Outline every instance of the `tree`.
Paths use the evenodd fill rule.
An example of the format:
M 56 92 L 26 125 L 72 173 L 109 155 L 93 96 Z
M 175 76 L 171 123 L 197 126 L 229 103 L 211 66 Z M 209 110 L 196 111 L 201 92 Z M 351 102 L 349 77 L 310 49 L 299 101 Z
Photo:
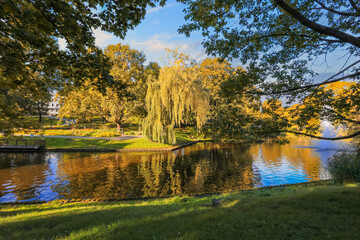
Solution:
M 260 97 L 256 95 L 246 95 L 241 89 L 248 91 L 253 90 L 253 85 L 250 77 L 240 66 L 237 70 L 233 69 L 223 78 L 215 96 L 216 104 L 211 106 L 209 116 L 211 120 L 211 125 L 207 127 L 209 131 L 207 132 L 212 138 L 219 139 L 248 140 L 256 140 L 260 137 L 255 131 L 260 125 L 261 116 L 260 111 L 261 104 Z M 242 78 L 244 81 L 237 81 Z
M 160 70 L 159 79 L 150 75 L 148 82 L 148 88 L 146 96 L 146 106 L 148 114 L 144 120 L 143 129 L 144 135 L 152 140 L 164 143 L 175 144 L 176 140 L 174 129 L 175 126 L 188 121 L 191 114 L 195 115 L 197 126 L 199 129 L 205 123 L 208 106 L 208 94 L 202 85 L 198 66 L 190 60 L 188 56 L 176 50 L 172 51 L 168 49 L 170 60 L 169 64 Z
M 84 1 L 32 0 L 27 1 L 17 0 L 2 0 L 0 6 L 0 94 L 9 91 L 16 91 L 16 94 L 33 96 L 41 86 L 46 85 L 49 93 L 53 87 L 61 89 L 67 86 L 79 86 L 85 81 L 91 80 L 93 85 L 103 90 L 113 81 L 109 73 L 111 65 L 108 59 L 96 45 L 93 30 L 99 29 L 113 33 L 117 36 L 124 38 L 126 32 L 139 24 L 144 17 L 148 7 L 154 7 L 157 3 L 164 4 L 164 0 L 88 0 Z M 18 114 L 12 114 L 10 110 L 5 110 L 0 117 L 13 118 Z M 15 105 L 7 106 L 0 102 L 0 108 L 18 109 Z M 65 40 L 67 49 L 60 49 L 59 40 Z M 10 98 L 2 95 L 0 99 Z M 33 77 L 40 74 L 41 78 Z M 5 103 L 10 104 L 12 100 Z
M 356 1 L 351 0 L 345 1 L 317 1 L 303 0 L 299 1 L 277 0 L 268 1 L 264 0 L 254 1 L 248 0 L 234 1 L 236 0 L 204 2 L 199 0 L 180 0 L 188 6 L 185 10 L 186 18 L 190 22 L 180 28 L 179 32 L 189 36 L 192 31 L 201 30 L 204 37 L 204 45 L 209 53 L 231 59 L 237 58 L 248 66 L 246 70 L 248 74 L 257 76 L 256 90 L 247 93 L 264 95 L 276 98 L 287 95 L 289 101 L 297 100 L 304 103 L 313 102 L 312 98 L 318 97 L 318 102 L 331 105 L 322 105 L 320 113 L 314 110 L 314 114 L 320 114 L 321 119 L 332 119 L 336 117 L 344 124 L 351 122 L 355 124 L 355 119 L 350 119 L 342 115 L 347 110 L 345 105 L 332 105 L 336 103 L 329 101 L 317 94 L 326 84 L 350 80 L 355 81 L 355 85 L 348 91 L 354 110 L 359 111 L 359 100 L 355 95 L 360 87 L 359 83 L 360 69 L 360 43 L 359 32 L 360 4 Z M 315 73 L 309 69 L 309 63 L 321 55 L 325 56 L 337 50 L 345 51 L 348 55 L 348 60 L 339 72 L 319 83 L 314 83 L 309 80 Z M 360 131 L 351 132 L 347 136 L 332 138 L 334 140 L 354 137 L 360 135 Z M 279 133 L 286 130 L 285 128 L 273 129 Z M 341 107 L 339 112 L 334 108 Z M 322 138 L 311 134 L 309 136 Z M 300 134 L 303 132 L 294 132 Z M 337 113 L 341 113 L 341 117 Z
M 110 73 L 117 85 L 124 86 L 124 88 L 120 91 L 116 89 L 108 88 L 107 91 L 102 100 L 102 105 L 105 117 L 108 121 L 116 123 L 118 132 L 120 132 L 121 123 L 124 119 L 124 117 L 128 116 L 135 111 L 136 104 L 134 104 L 137 96 L 141 96 L 143 94 L 140 90 L 145 83 L 145 69 L 144 65 L 145 59 L 145 55 L 141 52 L 131 48 L 127 45 L 119 44 L 115 45 L 110 45 L 104 50 L 107 57 L 109 58 L 113 65 Z
M 104 50 L 106 55 L 112 61 L 112 66 L 110 73 L 114 80 L 114 84 L 103 91 L 92 85 L 91 81 L 86 81 L 82 86 L 75 88 L 69 92 L 65 92 L 60 102 L 62 107 L 60 108 L 59 117 L 70 117 L 74 118 L 78 121 L 90 121 L 92 118 L 100 116 L 110 122 L 117 124 L 117 130 L 120 132 L 122 121 L 133 113 L 135 106 L 135 100 L 142 101 L 136 97 L 142 94 L 139 90 L 144 84 L 144 66 L 145 56 L 143 53 L 131 48 L 127 45 L 118 44 L 116 45 L 110 45 Z
M 91 119 L 100 115 L 102 111 L 101 105 L 103 96 L 96 87 L 92 86 L 91 82 L 87 80 L 83 85 L 78 87 L 67 93 L 67 95 L 62 95 L 58 94 L 59 102 L 60 106 L 59 113 L 59 118 L 66 118 L 75 119 L 76 123 L 83 122 L 90 122 Z

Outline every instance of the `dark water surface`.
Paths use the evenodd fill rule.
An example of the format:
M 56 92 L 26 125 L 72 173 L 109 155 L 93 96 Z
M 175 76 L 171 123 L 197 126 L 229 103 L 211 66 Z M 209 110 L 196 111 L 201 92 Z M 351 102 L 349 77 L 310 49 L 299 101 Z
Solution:
M 292 138 L 290 144 L 282 145 L 276 143 L 266 142 L 259 144 L 199 143 L 173 152 L 163 153 L 50 153 L 0 153 L 0 202 L 30 201 L 34 200 L 49 201 L 59 198 L 70 199 L 120 199 L 165 196 L 185 194 L 198 194 L 229 191 L 264 186 L 293 183 L 324 179 L 329 177 L 326 170 L 328 157 L 336 152 L 307 138 Z

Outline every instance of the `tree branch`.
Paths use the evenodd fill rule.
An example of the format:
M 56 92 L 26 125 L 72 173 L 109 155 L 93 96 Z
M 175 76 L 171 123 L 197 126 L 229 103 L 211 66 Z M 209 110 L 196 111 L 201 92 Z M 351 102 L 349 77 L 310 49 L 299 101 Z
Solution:
M 354 77 L 359 76 L 360 76 L 360 72 L 358 73 L 356 73 L 345 76 L 340 78 L 334 79 L 330 81 L 331 80 L 328 80 L 333 78 L 333 76 L 326 80 L 320 83 L 303 86 L 292 88 L 280 91 L 274 92 L 256 92 L 250 91 L 246 93 L 249 93 L 264 95 L 269 95 L 286 93 L 301 90 L 305 90 L 313 87 L 317 87 L 331 83 L 337 82 L 343 80 Z M 334 75 L 335 76 L 339 74 Z
M 299 23 L 319 33 L 334 37 L 344 42 L 346 42 L 360 48 L 360 40 L 359 38 L 333 28 L 332 28 L 322 25 L 310 20 L 301 14 L 301 13 L 294 9 L 282 0 L 274 0 L 275 4 L 276 4 L 287 13 L 297 20 L 299 21 Z
M 341 71 L 332 76 L 323 82 L 323 83 L 327 83 L 333 78 L 343 73 L 352 67 L 359 63 L 360 63 L 360 60 L 359 60 L 357 61 L 356 61 L 347 67 L 345 68 Z M 313 93 L 311 94 L 310 98 L 312 98 L 315 94 L 319 88 L 321 86 L 317 86 Z
M 354 10 L 355 9 L 359 14 L 360 12 L 360 6 L 359 8 L 353 0 L 349 0 L 350 3 Z
M 354 123 L 356 124 L 360 124 L 360 121 L 355 120 L 344 117 L 343 115 L 336 111 L 330 108 L 326 107 L 325 108 L 325 109 L 334 113 L 342 119 L 348 122 Z
M 324 4 L 317 0 L 314 1 L 319 4 L 322 8 L 328 11 L 339 15 L 346 16 L 354 16 L 354 14 L 352 13 L 342 12 L 329 8 Z
M 301 135 L 313 138 L 325 140 L 331 140 L 333 141 L 338 140 L 349 139 L 360 135 L 360 131 L 354 133 L 349 135 L 338 137 L 323 137 L 314 135 L 301 132 L 292 131 L 282 130 L 280 132 L 292 133 L 293 134 L 297 135 Z

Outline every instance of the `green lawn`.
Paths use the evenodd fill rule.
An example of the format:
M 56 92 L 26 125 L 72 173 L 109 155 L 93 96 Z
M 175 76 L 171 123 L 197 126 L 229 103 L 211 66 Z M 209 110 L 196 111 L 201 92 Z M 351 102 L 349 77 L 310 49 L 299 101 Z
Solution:
M 85 139 L 55 138 L 45 137 L 46 141 L 46 147 L 49 148 L 106 148 L 127 149 L 131 149 L 135 148 L 139 149 L 152 148 L 164 148 L 171 147 L 171 145 L 158 143 L 142 138 L 126 140 L 113 140 L 91 139 Z
M 302 185 L 240 192 L 211 197 L 196 198 L 192 197 L 175 197 L 167 199 L 143 201 L 108 202 L 76 203 L 63 203 L 59 201 L 37 205 L 24 205 L 0 206 L 0 239 L 262 239 L 360 239 L 360 184 L 346 185 L 332 185 L 328 183 L 313 183 Z M 219 207 L 211 207 L 212 198 L 223 198 L 223 205 Z

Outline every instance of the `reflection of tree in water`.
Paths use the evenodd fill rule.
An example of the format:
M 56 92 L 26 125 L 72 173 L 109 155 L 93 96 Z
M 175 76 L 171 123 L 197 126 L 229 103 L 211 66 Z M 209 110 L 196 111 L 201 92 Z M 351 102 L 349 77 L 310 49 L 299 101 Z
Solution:
M 209 192 L 215 192 L 249 188 L 254 186 L 257 181 L 253 174 L 252 167 L 252 160 L 248 146 L 235 147 L 223 144 L 217 145 L 212 150 L 208 143 L 189 150 L 166 153 L 138 154 L 125 154 L 121 153 L 111 154 L 94 154 L 84 155 L 80 158 L 65 159 L 59 166 L 59 170 L 66 178 L 65 185 L 60 184 L 54 189 L 65 198 L 88 198 L 111 199 L 165 196 L 181 194 L 199 194 Z
M 81 158 L 73 158 L 68 161 L 64 161 L 59 166 L 59 170 L 66 180 L 66 184 L 59 184 L 53 189 L 65 198 L 72 198 L 77 199 L 86 198 L 109 199 L 116 199 L 142 196 L 141 189 L 141 181 L 138 181 L 137 176 L 137 157 L 132 157 L 127 154 L 122 155 L 117 153 L 115 154 L 91 154 L 85 155 Z
M 284 175 L 287 171 L 283 169 L 282 160 L 288 168 L 303 171 L 312 179 L 318 179 L 321 166 L 319 158 L 313 155 L 312 149 L 300 148 L 295 148 L 296 145 L 307 146 L 307 141 L 297 138 L 295 143 L 284 145 L 266 143 L 258 144 L 200 143 L 173 152 L 161 153 L 50 153 L 44 154 L 40 153 L 0 154 L 0 202 L 7 198 L 11 201 L 35 198 L 45 191 L 44 200 L 48 196 L 59 196 L 78 199 L 84 198 L 117 199 L 164 196 L 179 194 L 198 194 L 243 189 L 261 185 L 260 171 L 255 168 L 261 160 L 262 167 L 271 174 L 274 169 Z M 50 193 L 50 185 L 54 192 Z M 14 196 L 10 196 L 13 192 Z
M 38 186 L 42 184 L 46 181 L 46 174 L 48 170 L 48 166 L 46 163 L 46 154 L 40 153 L 0 153 L 0 198 L 6 195 L 10 190 L 16 196 L 12 201 L 18 200 L 22 200 L 29 199 L 33 198 L 37 196 Z
M 149 161 L 143 161 L 140 167 L 140 173 L 144 179 L 144 196 L 159 196 L 181 194 L 198 194 L 212 192 L 226 191 L 253 187 L 257 180 L 252 171 L 252 158 L 247 146 L 236 147 L 226 144 L 200 144 L 188 149 L 184 152 L 180 150 L 167 156 L 165 161 L 163 155 L 156 155 Z

